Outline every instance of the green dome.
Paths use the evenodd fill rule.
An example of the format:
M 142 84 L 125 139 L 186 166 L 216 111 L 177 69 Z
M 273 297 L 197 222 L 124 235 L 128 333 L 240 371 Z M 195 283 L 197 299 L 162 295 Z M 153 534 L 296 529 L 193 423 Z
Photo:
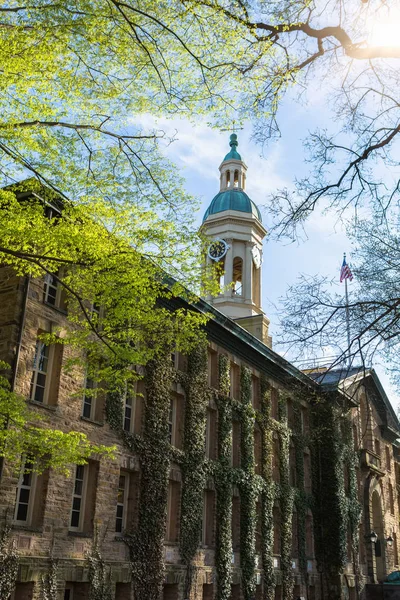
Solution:
M 203 222 L 210 216 L 224 211 L 231 210 L 242 212 L 249 213 L 256 217 L 261 223 L 262 221 L 261 213 L 256 205 L 243 190 L 232 189 L 230 190 L 226 190 L 218 193 L 211 202 L 203 218 Z
M 237 136 L 236 134 L 231 134 L 230 137 L 230 143 L 231 149 L 229 153 L 225 156 L 224 161 L 232 159 L 239 160 L 241 160 L 241 157 L 236 148 L 237 148 L 238 145 Z

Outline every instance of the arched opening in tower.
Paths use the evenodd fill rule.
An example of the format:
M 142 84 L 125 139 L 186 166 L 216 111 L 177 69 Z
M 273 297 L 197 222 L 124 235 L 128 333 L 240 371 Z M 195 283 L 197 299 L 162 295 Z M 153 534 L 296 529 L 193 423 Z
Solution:
M 243 260 L 239 257 L 235 257 L 233 261 L 233 293 L 236 295 L 242 295 L 242 291 L 243 289 L 242 285 L 243 265 Z
M 240 171 L 236 170 L 234 172 L 234 188 L 238 188 L 239 186 L 239 172 Z
M 228 189 L 231 185 L 231 181 L 230 172 L 228 169 L 226 172 L 226 186 Z

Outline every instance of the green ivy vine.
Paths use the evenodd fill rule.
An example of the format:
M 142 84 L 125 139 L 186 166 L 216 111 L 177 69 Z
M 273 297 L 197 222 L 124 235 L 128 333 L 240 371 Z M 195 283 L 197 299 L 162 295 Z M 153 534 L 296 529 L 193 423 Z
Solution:
M 232 470 L 230 465 L 232 448 L 232 402 L 229 396 L 230 388 L 230 363 L 228 357 L 222 354 L 219 357 L 219 392 L 216 398 L 218 409 L 218 462 L 215 469 L 216 503 L 216 551 L 215 555 L 217 582 L 216 600 L 228 600 L 231 594 L 232 568 L 232 546 L 231 531 L 232 509 Z
M 308 585 L 307 557 L 306 556 L 306 519 L 307 511 L 310 507 L 311 500 L 305 489 L 304 457 L 304 453 L 309 443 L 308 436 L 304 435 L 302 430 L 301 405 L 301 400 L 298 396 L 293 398 L 293 421 L 292 440 L 294 445 L 295 451 L 296 491 L 294 502 L 295 504 L 297 517 L 298 549 L 299 569 L 304 582 Z
M 206 344 L 201 344 L 188 355 L 188 368 L 186 374 L 181 374 L 180 380 L 185 391 L 185 399 L 184 457 L 181 465 L 182 471 L 182 484 L 180 546 L 181 559 L 186 566 L 185 598 L 189 598 L 191 589 L 193 574 L 193 560 L 198 550 L 203 509 L 203 497 L 208 471 L 208 462 L 205 456 L 206 415 L 210 395 L 207 383 L 207 348 Z
M 351 532 L 353 551 L 358 552 L 358 528 L 361 513 L 357 495 L 356 467 L 357 459 L 353 444 L 349 416 L 343 413 L 343 409 L 330 399 L 321 399 L 313 405 L 311 413 L 313 434 L 311 446 L 312 458 L 312 479 L 314 503 L 314 537 L 317 562 L 324 574 L 332 599 L 339 598 L 340 594 L 337 584 L 337 577 L 343 570 L 347 561 L 347 531 L 349 526 Z M 344 466 L 347 466 L 349 477 L 349 493 L 347 497 L 344 482 Z
M 41 576 L 41 593 L 40 600 L 57 600 L 58 596 L 58 583 L 59 567 L 58 562 L 55 558 L 50 558 L 49 567 L 47 573 Z
M 137 530 L 124 537 L 129 547 L 133 581 L 136 598 L 140 600 L 160 600 L 165 573 L 164 554 L 164 545 L 167 517 L 166 513 L 170 462 L 170 445 L 168 437 L 168 416 L 170 408 L 171 389 L 175 374 L 170 357 L 170 350 L 164 356 L 150 360 L 146 368 L 145 381 L 146 395 L 144 401 L 144 423 L 139 455 L 141 478 L 138 523 Z
M 123 394 L 109 394 L 106 405 L 107 420 L 130 450 L 138 453 L 141 469 L 140 501 L 137 530 L 126 533 L 125 540 L 129 547 L 133 581 L 137 600 L 159 600 L 165 573 L 164 546 L 168 481 L 170 460 L 181 465 L 182 476 L 180 555 L 186 570 L 185 596 L 191 595 L 194 562 L 199 545 L 204 493 L 207 477 L 213 475 L 216 489 L 216 600 L 230 600 L 232 578 L 232 486 L 237 484 L 240 494 L 240 543 L 242 590 L 244 600 L 251 600 L 255 594 L 255 534 L 257 497 L 261 502 L 261 551 L 263 571 L 263 600 L 274 600 L 275 582 L 273 559 L 274 529 L 273 509 L 276 502 L 280 504 L 282 600 L 292 600 L 294 580 L 292 566 L 292 514 L 295 506 L 297 515 L 299 567 L 303 580 L 307 585 L 306 526 L 307 510 L 311 507 L 314 520 L 315 552 L 318 564 L 325 572 L 340 573 L 346 561 L 346 547 L 347 527 L 351 531 L 353 556 L 358 548 L 358 530 L 360 511 L 357 494 L 356 463 L 357 458 L 353 447 L 350 422 L 333 401 L 309 400 L 307 391 L 295 390 L 290 395 L 294 413 L 293 432 L 289 429 L 287 419 L 288 393 L 280 390 L 278 396 L 278 421 L 271 417 L 271 386 L 263 375 L 260 380 L 261 403 L 259 412 L 254 410 L 251 403 L 251 370 L 243 365 L 240 371 L 240 401 L 230 398 L 230 361 L 227 355 L 219 354 L 219 391 L 212 392 L 207 385 L 207 347 L 204 343 L 189 354 L 187 373 L 176 373 L 172 367 L 169 352 L 149 363 L 146 370 L 143 431 L 140 436 L 123 431 Z M 171 447 L 168 438 L 168 415 L 172 382 L 177 380 L 185 390 L 185 422 L 183 451 Z M 204 455 L 207 406 L 213 392 L 218 410 L 218 459 L 210 462 Z M 231 465 L 233 415 L 241 421 L 241 467 L 235 470 Z M 261 476 L 255 475 L 254 440 L 255 422 L 261 430 Z M 312 495 L 306 493 L 304 478 L 304 451 L 308 446 L 311 452 Z M 311 436 L 306 436 L 301 427 L 301 405 L 304 399 L 311 405 Z M 274 483 L 272 474 L 273 434 L 278 435 L 280 483 Z M 295 451 L 296 488 L 289 484 L 289 446 L 292 439 Z M 345 464 L 349 474 L 349 490 L 346 498 L 343 470 Z M 101 576 L 101 556 L 92 561 Z M 93 600 L 103 600 L 109 596 L 93 596 Z M 1 588 L 1 558 L 0 554 L 0 592 Z
M 261 550 L 263 570 L 263 596 L 264 600 L 274 600 L 275 596 L 275 583 L 273 559 L 274 528 L 273 517 L 273 510 L 275 499 L 275 488 L 272 476 L 273 436 L 273 431 L 271 423 L 271 388 L 266 378 L 262 376 L 260 382 L 261 406 L 261 414 L 258 415 L 258 421 L 261 431 L 261 474 L 264 484 L 261 494 Z
M 89 586 L 89 600 L 112 600 L 113 596 L 111 586 L 111 568 L 107 566 L 101 555 L 98 539 L 98 534 L 95 530 L 94 540 L 91 552 L 87 555 Z M 48 596 L 49 600 L 53 600 L 53 596 Z
M 278 418 L 280 427 L 277 428 L 279 445 L 280 499 L 281 533 L 281 562 L 282 584 L 282 600 L 291 600 L 293 596 L 293 589 L 294 581 L 292 567 L 291 551 L 292 547 L 292 520 L 294 500 L 294 493 L 293 489 L 290 485 L 289 474 L 289 457 L 290 431 L 288 427 L 287 416 L 287 407 L 288 395 L 279 389 L 278 406 Z
M 11 540 L 11 529 L 7 524 L 3 529 L 0 536 L 0 598 L 4 598 L 6 599 L 10 597 L 15 588 L 17 578 L 19 563 L 19 558 L 15 548 L 15 544 Z
M 251 397 L 252 376 L 249 368 L 241 366 L 240 386 L 241 406 L 240 405 L 241 419 L 241 475 L 239 483 L 240 499 L 240 548 L 242 579 L 242 591 L 244 600 L 250 600 L 254 598 L 256 585 L 255 576 L 255 529 L 257 516 L 256 511 L 256 502 L 259 491 L 255 475 L 254 440 L 255 413 L 252 406 Z

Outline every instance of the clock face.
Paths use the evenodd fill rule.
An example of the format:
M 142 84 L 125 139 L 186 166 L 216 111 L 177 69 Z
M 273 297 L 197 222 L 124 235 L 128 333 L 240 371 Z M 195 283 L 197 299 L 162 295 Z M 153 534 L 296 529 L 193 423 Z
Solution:
M 222 239 L 217 238 L 210 243 L 208 250 L 208 255 L 213 261 L 218 261 L 224 257 L 229 247 L 227 243 Z
M 262 256 L 260 250 L 257 246 L 253 246 L 251 250 L 253 261 L 256 268 L 257 269 L 259 269 L 261 265 L 262 261 Z

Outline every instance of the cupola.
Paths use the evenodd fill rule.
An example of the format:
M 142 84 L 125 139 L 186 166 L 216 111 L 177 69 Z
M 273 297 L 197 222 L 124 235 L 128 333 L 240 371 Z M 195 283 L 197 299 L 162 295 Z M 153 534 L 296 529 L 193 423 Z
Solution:
M 210 239 L 207 256 L 207 263 L 217 262 L 221 268 L 221 290 L 219 295 L 206 299 L 229 317 L 235 320 L 264 342 L 269 344 L 268 329 L 269 322 L 261 309 L 261 282 L 262 242 L 267 232 L 263 226 L 260 210 L 245 192 L 247 167 L 237 150 L 238 144 L 237 134 L 233 133 L 230 137 L 230 150 L 226 155 L 219 168 L 220 174 L 220 190 L 211 202 L 204 215 L 201 232 Z

